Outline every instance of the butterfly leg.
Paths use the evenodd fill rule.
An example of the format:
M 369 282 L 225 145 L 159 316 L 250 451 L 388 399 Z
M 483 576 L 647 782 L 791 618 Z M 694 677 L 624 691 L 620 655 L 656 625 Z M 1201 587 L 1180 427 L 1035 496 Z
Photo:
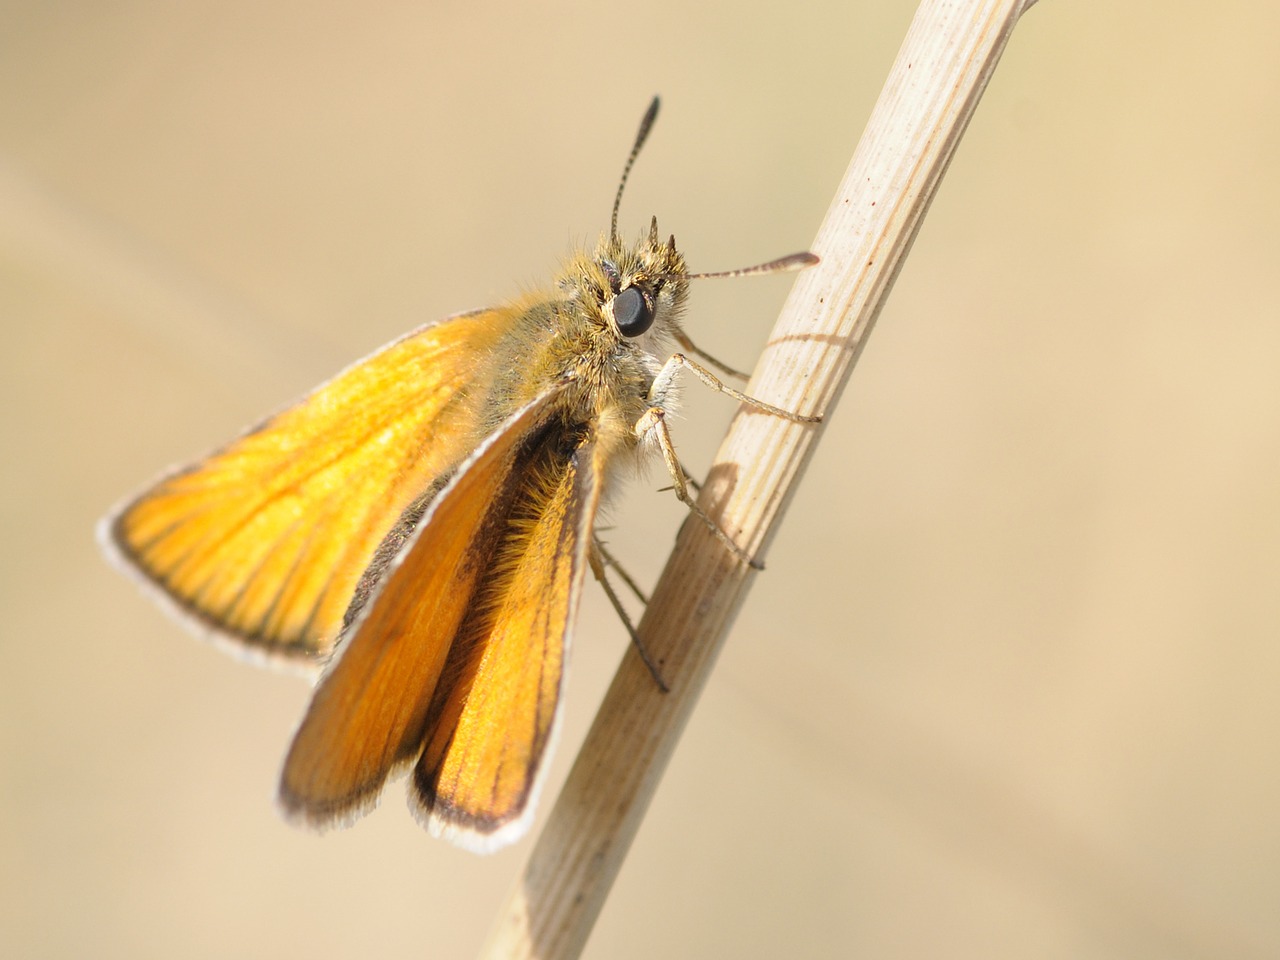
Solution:
M 748 374 L 731 367 L 697 346 L 683 330 L 677 330 L 674 337 L 683 349 L 697 356 L 724 374 L 744 382 L 750 378 Z
M 710 371 L 679 353 L 670 356 L 658 373 L 649 389 L 650 402 L 659 402 L 668 390 L 677 373 L 682 369 L 687 369 L 706 385 L 756 409 L 792 422 L 803 423 L 821 423 L 822 417 L 803 415 L 782 409 L 747 395 L 728 386 L 714 376 Z
M 692 488 L 695 494 L 700 494 L 703 484 L 694 477 L 688 469 L 681 464 L 681 472 L 683 473 L 687 486 Z M 658 488 L 659 492 L 665 492 L 673 490 L 674 486 L 665 486 Z
M 603 541 L 598 538 L 594 538 L 594 542 L 606 569 L 613 568 L 626 585 L 642 604 L 647 605 L 649 601 L 645 594 L 616 558 L 605 546 Z
M 701 508 L 690 494 L 683 470 L 677 457 L 665 419 L 665 412 L 661 407 L 653 406 L 638 420 L 634 428 L 636 436 L 642 439 L 651 435 L 656 441 L 673 482 L 673 489 L 676 495 L 708 528 L 717 539 L 731 552 L 754 569 L 763 570 L 763 564 L 752 557 L 745 551 Z
M 625 582 L 644 600 L 643 596 L 630 578 L 624 573 L 617 566 L 598 539 L 594 538 L 588 553 L 589 563 L 592 571 L 627 630 L 638 654 L 659 688 L 664 694 L 671 690 L 659 671 L 658 665 L 651 657 L 643 641 L 607 577 L 606 564 L 615 566 L 623 577 Z

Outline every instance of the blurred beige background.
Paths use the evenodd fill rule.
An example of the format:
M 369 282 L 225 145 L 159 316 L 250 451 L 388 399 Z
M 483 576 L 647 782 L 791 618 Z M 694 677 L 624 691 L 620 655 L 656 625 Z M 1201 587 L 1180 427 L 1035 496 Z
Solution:
M 1014 35 L 589 945 L 589 957 L 1259 958 L 1280 956 L 1280 450 L 1279 7 L 1237 0 L 1203 5 L 1042 0 Z M 647 98 L 660 91 L 665 109 L 622 208 L 629 234 L 656 213 L 698 270 L 739 266 L 802 248 L 811 240 L 915 8 L 912 0 L 782 5 L 153 3 L 5 5 L 0 45 L 0 350 L 3 639 L 0 643 L 0 954 L 15 957 L 467 957 L 474 953 L 530 845 L 481 859 L 432 840 L 407 815 L 399 785 L 358 828 L 318 838 L 285 826 L 271 805 L 279 761 L 309 693 L 299 680 L 242 666 L 171 623 L 100 559 L 91 535 L 96 517 L 170 463 L 190 459 L 391 337 L 439 315 L 494 302 L 548 276 L 569 246 L 605 230 L 617 174 Z M 699 343 L 738 365 L 750 365 L 787 290 L 787 277 L 699 285 L 688 322 Z M 551 800 L 627 639 L 594 587 L 583 607 Z M 609 538 L 641 580 L 653 582 L 682 514 L 655 477 L 631 486 Z M 676 442 L 695 471 L 706 467 L 733 405 L 692 385 Z

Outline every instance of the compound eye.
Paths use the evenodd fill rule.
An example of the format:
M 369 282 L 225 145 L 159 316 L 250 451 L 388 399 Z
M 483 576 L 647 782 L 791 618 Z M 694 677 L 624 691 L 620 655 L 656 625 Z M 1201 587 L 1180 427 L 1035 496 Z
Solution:
M 654 321 L 654 313 L 640 289 L 633 286 L 623 290 L 612 300 L 613 319 L 620 333 L 625 337 L 632 338 L 640 336 L 650 328 Z

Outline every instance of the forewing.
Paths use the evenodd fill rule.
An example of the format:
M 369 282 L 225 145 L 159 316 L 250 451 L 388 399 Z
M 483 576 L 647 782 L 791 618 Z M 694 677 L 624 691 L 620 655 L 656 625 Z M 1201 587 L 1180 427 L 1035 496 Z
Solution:
M 429 507 L 342 640 L 335 657 L 319 684 L 286 758 L 279 797 L 287 816 L 321 827 L 352 820 L 372 805 L 386 780 L 401 764 L 415 760 L 421 749 L 426 714 L 454 639 L 490 572 L 494 556 L 506 534 L 508 517 L 525 481 L 523 456 L 537 437 L 557 393 L 553 389 L 506 421 L 463 466 Z
M 349 368 L 302 400 L 202 461 L 170 475 L 104 521 L 104 541 L 113 553 L 168 597 L 176 609 L 214 634 L 229 637 L 268 654 L 307 659 L 324 657 L 338 635 L 349 600 L 380 542 L 404 511 L 454 468 L 477 442 L 474 402 L 465 388 L 478 374 L 484 358 L 510 322 L 502 310 L 460 315 L 418 330 Z
M 511 526 L 514 532 L 501 546 L 490 589 L 464 626 L 450 668 L 459 674 L 447 685 L 441 684 L 428 721 L 425 748 L 414 772 L 411 802 L 430 830 L 468 848 L 486 852 L 517 839 L 527 827 L 558 723 L 565 656 L 581 588 L 599 495 L 601 473 L 596 443 L 587 440 L 568 451 L 551 448 L 539 468 L 536 494 L 518 506 Z

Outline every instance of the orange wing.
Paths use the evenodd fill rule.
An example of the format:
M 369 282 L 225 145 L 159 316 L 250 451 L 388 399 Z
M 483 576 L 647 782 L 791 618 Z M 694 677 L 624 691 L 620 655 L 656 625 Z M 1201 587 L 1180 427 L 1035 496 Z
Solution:
M 474 399 L 464 387 L 476 377 L 480 362 L 511 322 L 508 312 L 494 310 L 456 316 L 418 330 L 352 366 L 302 400 L 204 460 L 170 475 L 103 521 L 103 539 L 110 551 L 159 590 L 178 612 L 216 636 L 227 637 L 269 654 L 316 660 L 328 654 L 343 624 L 344 613 L 385 535 L 412 504 L 428 497 L 476 444 Z
M 546 767 L 548 749 L 558 729 L 564 660 L 584 574 L 603 470 L 595 441 L 557 436 L 541 452 L 527 496 L 514 508 L 509 537 L 499 546 L 493 579 L 461 630 L 449 666 L 451 682 L 439 684 L 427 721 L 424 749 L 414 772 L 411 804 L 430 832 L 482 853 L 516 840 L 527 828 Z
M 351 820 L 371 807 L 387 778 L 401 765 L 415 760 L 421 751 L 428 711 L 436 689 L 450 684 L 440 679 L 454 655 L 455 639 L 486 593 L 505 542 L 511 538 L 511 519 L 529 488 L 529 451 L 546 447 L 548 435 L 560 432 L 543 425 L 561 388 L 555 388 L 528 405 L 498 428 L 432 503 L 352 623 L 316 692 L 291 746 L 282 775 L 279 800 L 289 816 L 322 827 Z

